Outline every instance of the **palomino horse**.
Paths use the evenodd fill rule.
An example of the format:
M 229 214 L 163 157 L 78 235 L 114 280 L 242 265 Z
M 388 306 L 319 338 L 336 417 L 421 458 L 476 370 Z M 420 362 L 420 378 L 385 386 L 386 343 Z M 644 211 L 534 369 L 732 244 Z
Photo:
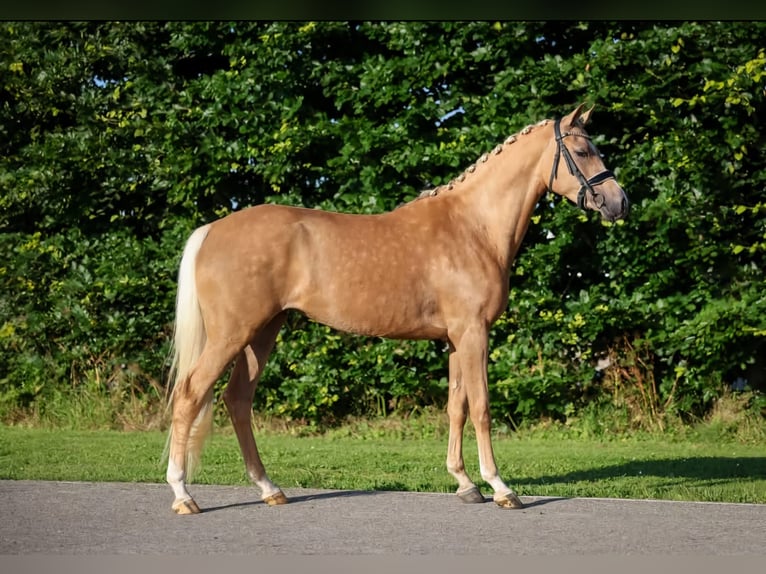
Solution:
M 449 433 L 446 466 L 458 483 L 457 495 L 465 502 L 481 502 L 485 499 L 465 471 L 462 454 L 462 431 L 468 414 L 476 430 L 481 477 L 494 489 L 494 501 L 503 508 L 520 508 L 524 504 L 499 476 L 491 443 L 487 380 L 488 330 L 507 305 L 509 268 L 528 227 L 533 210 L 547 189 L 571 200 L 583 208 L 597 211 L 611 221 L 626 216 L 628 200 L 584 129 L 591 113 L 580 106 L 559 121 L 545 120 L 511 136 L 445 186 L 438 187 L 386 214 L 354 215 L 275 205 L 261 205 L 239 211 L 194 230 L 184 249 L 179 274 L 172 374 L 174 379 L 167 479 L 176 497 L 172 507 L 179 515 L 201 512 L 185 485 L 212 424 L 213 384 L 234 360 L 233 372 L 223 394 L 239 442 L 247 472 L 269 506 L 288 502 L 284 494 L 268 477 L 260 458 L 251 426 L 252 402 L 257 382 L 289 309 L 299 310 L 314 320 L 347 332 L 379 337 L 444 340 L 449 345 Z M 562 155 L 568 170 L 559 167 Z

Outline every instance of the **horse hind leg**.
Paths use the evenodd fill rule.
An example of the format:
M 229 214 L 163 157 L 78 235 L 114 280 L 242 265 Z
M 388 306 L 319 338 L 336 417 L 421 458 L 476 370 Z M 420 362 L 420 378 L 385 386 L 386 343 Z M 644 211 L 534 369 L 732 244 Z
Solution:
M 271 481 L 266 472 L 259 454 L 252 427 L 252 406 L 253 398 L 258 381 L 274 344 L 278 332 L 285 320 L 284 315 L 278 315 L 267 325 L 237 357 L 230 380 L 223 394 L 223 398 L 230 415 L 243 457 L 248 476 L 260 490 L 262 500 L 270 506 L 284 504 L 289 501 L 280 488 Z
M 166 478 L 174 492 L 175 498 L 172 508 L 178 514 L 196 514 L 202 512 L 189 493 L 186 486 L 191 477 L 195 462 L 198 461 L 204 441 L 212 428 L 212 404 L 214 383 L 240 350 L 229 345 L 217 345 L 208 339 L 202 353 L 187 377 L 174 389 L 172 400 L 172 423 L 169 444 L 168 466 Z

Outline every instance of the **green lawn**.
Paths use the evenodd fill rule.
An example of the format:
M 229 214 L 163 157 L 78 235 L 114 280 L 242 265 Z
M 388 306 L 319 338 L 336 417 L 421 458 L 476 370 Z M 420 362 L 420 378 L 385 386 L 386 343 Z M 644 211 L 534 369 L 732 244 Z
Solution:
M 501 436 L 493 442 L 502 477 L 521 495 L 647 498 L 704 501 L 766 503 L 766 447 L 757 443 L 745 444 L 716 437 L 679 440 L 656 435 L 611 440 Z M 456 486 L 445 468 L 446 437 L 403 438 L 376 435 L 331 433 L 327 435 L 298 437 L 269 431 L 258 438 L 263 460 L 274 482 L 284 487 L 452 492 Z M 0 426 L 0 479 L 34 479 L 84 481 L 120 481 L 163 482 L 165 469 L 160 460 L 166 436 L 159 432 L 69 431 Z M 201 469 L 194 482 L 209 484 L 248 484 L 235 438 L 229 430 L 218 430 L 205 448 Z M 466 467 L 475 480 L 480 480 L 474 438 L 468 437 L 465 442 Z

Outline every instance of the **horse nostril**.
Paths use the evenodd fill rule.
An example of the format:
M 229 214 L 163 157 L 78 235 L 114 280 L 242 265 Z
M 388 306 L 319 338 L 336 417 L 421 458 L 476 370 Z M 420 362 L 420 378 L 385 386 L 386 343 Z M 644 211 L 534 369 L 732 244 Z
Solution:
M 629 209 L 629 205 L 627 197 L 623 192 L 622 203 L 622 213 L 623 215 L 627 215 Z

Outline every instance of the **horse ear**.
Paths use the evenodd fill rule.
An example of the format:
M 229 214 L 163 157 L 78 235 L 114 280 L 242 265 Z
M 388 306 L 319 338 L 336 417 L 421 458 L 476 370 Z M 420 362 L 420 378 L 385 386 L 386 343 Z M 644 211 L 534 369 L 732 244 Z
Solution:
M 566 125 L 570 127 L 576 126 L 580 117 L 585 104 L 583 103 L 578 105 L 576 109 L 567 116 L 561 120 L 562 125 Z M 587 112 L 586 115 L 587 115 L 591 112 Z
M 582 127 L 586 125 L 590 122 L 592 115 L 593 110 L 595 106 L 590 106 L 592 107 L 583 113 L 582 113 L 579 119 L 581 123 Z

